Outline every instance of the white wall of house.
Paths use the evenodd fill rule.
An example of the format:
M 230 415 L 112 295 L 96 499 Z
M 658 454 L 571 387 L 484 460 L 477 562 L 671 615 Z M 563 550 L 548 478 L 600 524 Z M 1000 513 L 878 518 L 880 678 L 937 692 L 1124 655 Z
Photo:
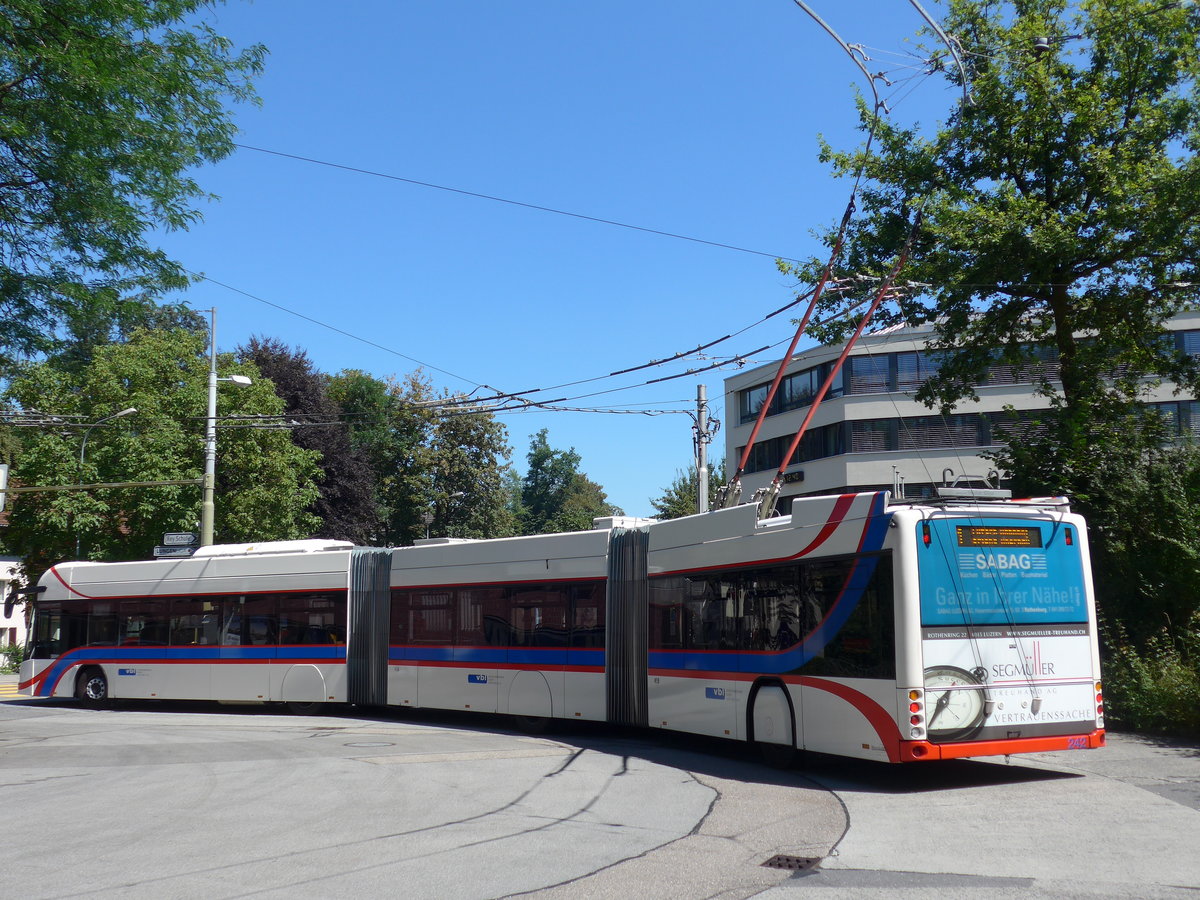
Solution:
M 19 607 L 14 610 L 12 617 L 4 620 L 2 611 L 0 611 L 0 645 L 11 644 L 25 644 L 27 631 L 23 609 Z M 0 598 L 7 597 L 12 581 L 17 577 L 19 569 L 19 560 L 14 557 L 0 557 Z

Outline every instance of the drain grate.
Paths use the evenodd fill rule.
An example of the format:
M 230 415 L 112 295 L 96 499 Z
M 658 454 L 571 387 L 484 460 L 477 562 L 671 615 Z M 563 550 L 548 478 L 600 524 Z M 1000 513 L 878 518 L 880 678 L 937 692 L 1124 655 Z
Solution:
M 779 854 L 772 857 L 760 865 L 764 867 L 794 871 L 805 871 L 816 867 L 822 858 L 810 858 Z

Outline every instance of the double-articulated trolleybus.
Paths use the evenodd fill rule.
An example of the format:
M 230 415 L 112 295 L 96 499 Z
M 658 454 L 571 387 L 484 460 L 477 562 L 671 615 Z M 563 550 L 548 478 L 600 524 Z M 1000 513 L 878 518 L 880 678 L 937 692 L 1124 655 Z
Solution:
M 204 547 L 188 559 L 114 563 L 63 563 L 46 572 L 34 594 L 29 653 L 21 672 L 21 691 L 35 697 L 76 697 L 92 705 L 130 697 L 285 703 L 308 712 L 326 703 L 470 710 L 543 720 L 565 718 L 635 725 L 751 741 L 785 754 L 792 748 L 892 762 L 1098 747 L 1104 740 L 1095 612 L 1084 522 L 1060 499 L 1021 501 L 891 501 L 886 491 L 797 499 L 790 515 L 760 520 L 754 504 L 668 521 L 611 519 L 586 532 L 477 541 L 434 539 L 407 548 L 375 549 L 324 540 Z

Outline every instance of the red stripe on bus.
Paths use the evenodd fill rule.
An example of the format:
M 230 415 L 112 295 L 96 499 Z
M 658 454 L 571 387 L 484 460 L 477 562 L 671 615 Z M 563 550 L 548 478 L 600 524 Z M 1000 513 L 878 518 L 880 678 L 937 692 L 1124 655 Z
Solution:
M 808 676 L 797 676 L 793 678 L 784 677 L 784 681 L 793 681 L 803 686 L 826 691 L 850 703 L 872 726 L 886 751 L 889 761 L 898 762 L 900 758 L 901 735 L 893 714 L 884 709 L 877 701 L 854 689 L 842 684 Z
M 829 517 L 819 533 L 806 547 L 794 554 L 777 558 L 751 560 L 652 573 L 650 579 L 657 577 L 727 569 L 732 567 L 741 568 L 757 565 L 768 565 L 805 556 L 826 542 L 844 522 L 856 497 L 863 496 L 858 494 L 844 494 L 839 496 Z M 870 510 L 874 502 L 872 498 L 864 524 L 863 536 L 870 525 L 872 517 Z M 862 540 L 860 535 L 860 550 Z
M 865 718 L 875 731 L 891 763 L 900 761 L 901 734 L 893 716 L 875 700 L 860 692 L 843 684 L 809 676 L 783 676 L 783 680 L 787 683 L 825 691 L 836 696 L 850 704 Z M 711 681 L 728 681 L 751 682 L 761 677 L 761 673 L 719 673 L 700 671 L 651 669 L 649 675 L 703 679 Z
M 842 523 L 848 513 L 857 494 L 844 494 L 839 497 L 829 518 L 818 534 L 811 543 L 791 558 L 805 556 L 824 543 Z M 868 512 L 867 523 L 871 517 Z

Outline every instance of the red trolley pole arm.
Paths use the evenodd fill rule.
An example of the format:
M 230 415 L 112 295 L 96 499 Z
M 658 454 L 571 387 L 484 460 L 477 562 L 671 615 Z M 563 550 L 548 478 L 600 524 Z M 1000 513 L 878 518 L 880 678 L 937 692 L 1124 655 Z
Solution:
M 852 197 L 846 209 L 831 256 L 823 271 L 786 353 L 782 360 L 758 414 L 735 471 L 724 491 L 721 505 L 732 505 L 740 494 L 740 481 L 762 425 L 785 374 L 787 367 L 794 357 L 796 348 L 831 276 L 833 267 L 841 251 L 848 224 L 855 210 L 854 198 Z
M 839 356 L 814 398 L 808 412 L 783 457 L 771 485 L 766 489 L 760 509 L 760 518 L 765 518 L 770 512 L 778 495 L 785 471 L 791 462 L 814 416 L 849 354 L 861 336 L 872 316 L 882 302 L 906 262 L 921 221 L 921 213 L 919 210 L 897 261 L 883 282 L 852 336 L 845 344 Z

